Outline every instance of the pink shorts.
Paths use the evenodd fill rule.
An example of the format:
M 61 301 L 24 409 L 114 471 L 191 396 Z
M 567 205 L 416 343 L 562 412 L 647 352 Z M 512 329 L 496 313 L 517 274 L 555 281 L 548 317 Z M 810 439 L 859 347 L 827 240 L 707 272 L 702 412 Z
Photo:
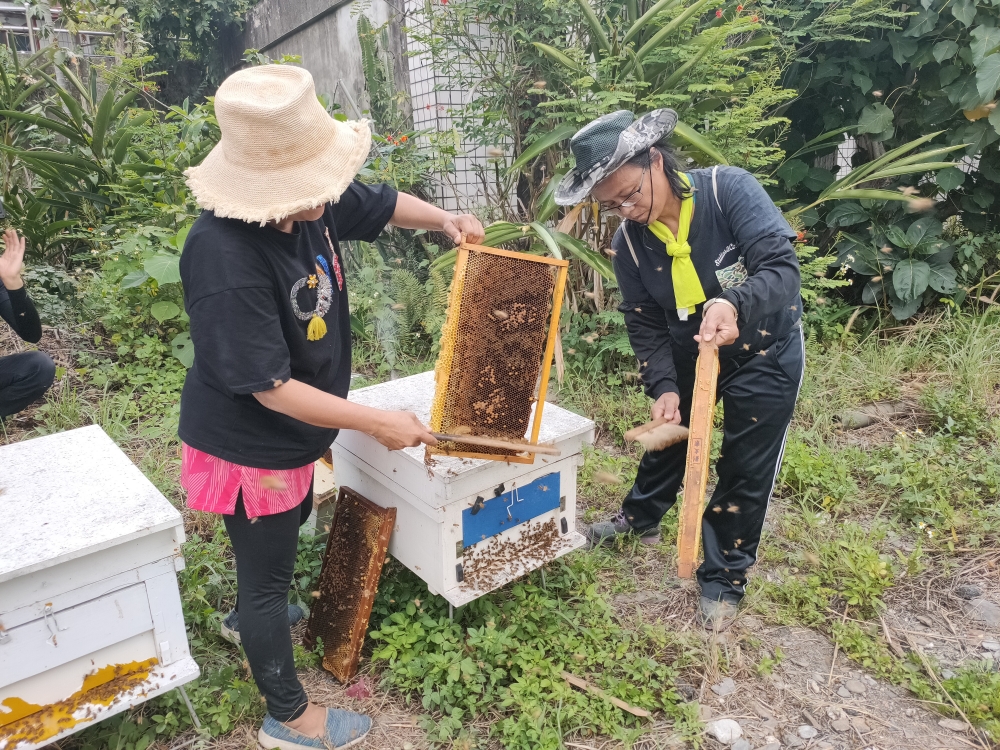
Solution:
M 200 511 L 233 515 L 239 492 L 242 488 L 245 510 L 248 518 L 277 514 L 294 508 L 301 504 L 311 486 L 314 468 L 312 463 L 295 469 L 281 470 L 260 469 L 239 465 L 213 456 L 182 443 L 181 485 L 188 491 L 187 506 Z

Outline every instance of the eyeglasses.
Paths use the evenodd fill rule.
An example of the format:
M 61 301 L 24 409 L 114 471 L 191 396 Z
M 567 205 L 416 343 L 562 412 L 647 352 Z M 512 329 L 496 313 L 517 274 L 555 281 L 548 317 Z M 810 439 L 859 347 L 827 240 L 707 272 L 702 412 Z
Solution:
M 631 208 L 638 204 L 642 196 L 641 191 L 644 184 L 645 175 L 648 167 L 643 167 L 641 179 L 638 187 L 621 202 L 617 204 L 607 204 L 599 203 L 599 206 L 602 211 L 614 212 L 624 208 Z

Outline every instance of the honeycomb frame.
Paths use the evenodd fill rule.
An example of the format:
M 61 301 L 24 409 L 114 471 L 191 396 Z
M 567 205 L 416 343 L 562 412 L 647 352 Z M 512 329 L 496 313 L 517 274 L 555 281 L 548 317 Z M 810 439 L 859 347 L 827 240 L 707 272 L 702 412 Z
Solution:
M 324 653 L 322 666 L 344 684 L 356 675 L 363 643 L 396 516 L 395 507 L 384 508 L 368 500 L 348 487 L 341 486 L 318 581 L 318 596 L 311 609 L 304 640 L 308 648 L 314 647 L 317 638 L 323 638 Z
M 554 353 L 569 263 L 565 260 L 464 243 L 459 246 L 435 375 L 435 392 L 429 423 L 433 432 L 472 434 L 523 442 L 530 418 L 530 435 L 524 451 L 488 450 L 473 444 L 445 443 L 425 449 L 429 458 L 433 454 L 531 464 L 535 460 L 529 446 L 537 444 Z M 467 393 L 473 378 L 478 388 L 486 378 L 494 387 L 491 394 L 482 396 L 476 403 L 458 393 Z M 490 364 L 471 373 L 467 365 L 471 358 L 481 364 L 492 356 L 506 372 L 495 372 Z M 495 353 L 500 349 L 509 356 L 502 364 Z M 477 413 L 474 419 L 466 402 L 464 410 L 461 401 L 471 402 Z M 510 411 L 498 416 L 493 407 Z M 495 416 L 500 425 L 488 424 Z

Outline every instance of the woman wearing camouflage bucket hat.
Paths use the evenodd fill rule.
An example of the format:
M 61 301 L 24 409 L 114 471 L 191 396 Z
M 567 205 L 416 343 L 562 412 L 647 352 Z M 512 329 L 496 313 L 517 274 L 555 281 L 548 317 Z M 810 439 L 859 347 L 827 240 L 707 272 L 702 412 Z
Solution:
M 289 626 L 303 617 L 301 608 L 287 605 L 295 565 L 299 527 L 312 512 L 313 463 L 327 451 L 341 428 L 365 431 L 391 450 L 436 441 L 413 413 L 365 408 L 346 400 L 351 376 L 351 329 L 341 241 L 373 241 L 386 225 L 443 231 L 458 243 L 463 233 L 476 243 L 484 237 L 481 223 L 471 215 L 456 216 L 384 185 L 368 186 L 353 180 L 370 152 L 370 131 L 365 122 L 339 122 L 328 115 L 316 96 L 311 75 L 299 67 L 270 65 L 239 71 L 221 84 L 214 102 L 223 137 L 203 163 L 187 172 L 188 182 L 203 212 L 187 236 L 180 265 L 195 355 L 181 397 L 182 481 L 191 508 L 221 514 L 236 557 L 238 604 L 222 623 L 223 636 L 240 643 L 268 710 L 257 738 L 263 749 L 342 748 L 360 743 L 372 724 L 367 716 L 310 703 L 296 674 Z
M 727 627 L 745 593 L 747 569 L 755 563 L 760 536 L 804 370 L 799 267 L 791 240 L 797 237 L 759 183 L 746 170 L 730 167 L 684 170 L 666 143 L 678 120 L 674 110 L 660 109 L 637 118 L 630 112 L 620 111 L 601 117 L 580 130 L 570 142 L 577 164 L 556 189 L 556 203 L 569 206 L 592 196 L 604 210 L 623 217 L 612 243 L 613 263 L 623 301 L 621 306 L 646 393 L 653 399 L 652 416 L 687 425 L 699 342 L 716 342 L 720 357 L 719 395 L 724 405 L 724 438 L 717 467 L 718 483 L 703 519 L 704 561 L 697 573 L 701 589 L 700 611 L 706 626 Z M 686 443 L 643 455 L 634 484 L 615 519 L 590 527 L 591 543 L 605 543 L 625 533 L 637 536 L 645 543 L 658 543 L 660 520 L 675 502 L 686 466 Z

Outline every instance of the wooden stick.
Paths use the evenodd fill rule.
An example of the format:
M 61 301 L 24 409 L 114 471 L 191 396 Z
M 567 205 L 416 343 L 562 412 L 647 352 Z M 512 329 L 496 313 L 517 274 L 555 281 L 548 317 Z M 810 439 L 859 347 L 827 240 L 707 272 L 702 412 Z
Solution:
M 575 676 L 567 672 L 563 671 L 561 674 L 565 681 L 574 686 L 608 701 L 619 708 L 638 717 L 647 718 L 651 716 L 651 713 L 643 709 L 635 707 L 615 697 L 608 694 L 601 689 L 591 684 L 586 680 Z
M 488 447 L 555 456 L 561 456 L 561 451 L 549 444 L 532 444 L 509 441 L 497 438 L 469 435 L 446 434 L 433 432 L 433 436 L 439 441 L 483 446 Z
M 699 347 L 689 424 L 690 434 L 688 440 L 687 462 L 678 533 L 678 577 L 692 578 L 701 539 L 701 524 L 710 464 L 712 433 L 719 368 L 718 347 L 711 343 L 702 343 Z

